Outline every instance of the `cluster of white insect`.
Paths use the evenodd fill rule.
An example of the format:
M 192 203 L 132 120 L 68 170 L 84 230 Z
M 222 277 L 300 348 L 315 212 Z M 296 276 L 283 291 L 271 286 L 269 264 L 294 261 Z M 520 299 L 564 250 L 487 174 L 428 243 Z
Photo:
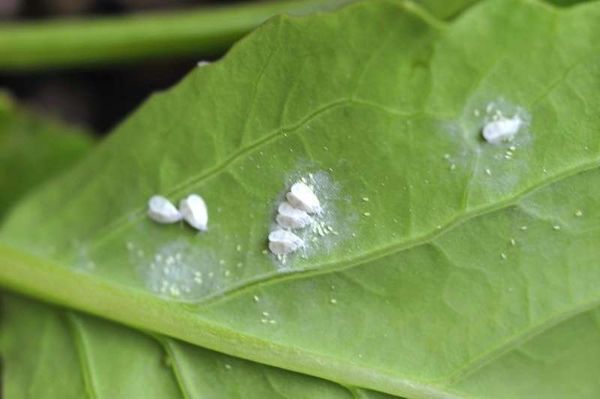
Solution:
M 148 216 L 153 220 L 159 223 L 168 224 L 177 222 L 183 219 L 191 226 L 196 229 L 202 231 L 207 231 L 208 213 L 206 203 L 198 194 L 191 194 L 180 201 L 178 209 L 174 204 L 165 197 L 158 195 L 152 196 L 148 202 Z
M 314 223 L 312 215 L 316 215 L 320 214 L 322 210 L 320 202 L 318 198 L 310 186 L 301 181 L 293 184 L 290 190 L 286 195 L 286 199 L 279 205 L 276 220 L 278 228 L 269 234 L 269 248 L 272 253 L 278 256 L 283 256 L 296 251 L 305 245 L 304 241 L 290 230 L 302 229 Z
M 503 142 L 510 142 L 522 127 L 524 122 L 518 114 L 511 117 L 508 117 L 503 114 L 501 110 L 496 110 L 483 127 L 482 134 L 484 138 L 488 143 L 495 144 L 499 144 Z M 493 104 L 489 104 L 486 110 L 489 114 L 492 110 Z

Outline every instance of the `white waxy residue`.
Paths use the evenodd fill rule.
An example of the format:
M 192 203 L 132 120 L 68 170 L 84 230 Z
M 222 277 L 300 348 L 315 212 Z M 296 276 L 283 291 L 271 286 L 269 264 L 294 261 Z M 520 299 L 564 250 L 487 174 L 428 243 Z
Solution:
M 487 142 L 493 144 L 499 144 L 503 142 L 508 142 L 512 141 L 515 135 L 516 135 L 523 124 L 522 120 L 518 115 L 508 118 L 502 115 L 500 115 L 495 118 L 484 125 L 482 135 Z
M 285 201 L 279 205 L 278 210 L 278 214 L 276 218 L 277 223 L 282 227 L 286 229 L 293 229 L 304 228 L 312 222 L 312 218 L 303 210 L 293 207 L 289 202 Z
M 321 209 L 320 201 L 319 200 L 311 188 L 306 184 L 302 182 L 298 182 L 293 184 L 291 188 L 289 193 L 287 193 L 286 197 L 290 204 L 294 207 L 305 211 L 311 214 L 319 213 Z
M 208 213 L 206 204 L 200 195 L 192 194 L 180 201 L 179 210 L 185 221 L 190 225 L 196 229 L 203 231 L 207 231 Z
M 300 248 L 304 245 L 304 241 L 299 237 L 293 233 L 286 230 L 278 229 L 270 233 L 268 237 L 269 241 L 269 248 L 273 254 L 278 255 L 285 255 L 294 252 Z
M 153 195 L 148 202 L 148 216 L 153 220 L 159 223 L 173 223 L 178 221 L 182 219 L 182 215 L 173 204 L 166 198 L 162 196 L 158 195 Z

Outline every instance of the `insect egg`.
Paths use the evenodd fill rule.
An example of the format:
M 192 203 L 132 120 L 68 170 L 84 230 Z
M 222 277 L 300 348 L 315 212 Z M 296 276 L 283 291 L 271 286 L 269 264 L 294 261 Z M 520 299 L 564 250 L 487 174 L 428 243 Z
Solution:
M 153 195 L 148 202 L 148 216 L 153 220 L 159 223 L 173 223 L 181 220 L 182 216 L 175 206 L 166 198 L 162 196 L 158 195 Z
M 198 194 L 192 194 L 180 201 L 179 209 L 185 221 L 190 225 L 196 229 L 203 231 L 207 230 L 208 215 L 206 203 L 204 201 Z

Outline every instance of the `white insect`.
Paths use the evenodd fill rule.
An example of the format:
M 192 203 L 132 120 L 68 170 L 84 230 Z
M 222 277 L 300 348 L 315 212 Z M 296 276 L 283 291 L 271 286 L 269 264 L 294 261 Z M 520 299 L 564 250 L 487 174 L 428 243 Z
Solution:
M 180 201 L 179 210 L 185 221 L 190 225 L 196 229 L 203 231 L 207 231 L 208 213 L 206 204 L 200 195 L 192 194 Z
M 173 204 L 166 198 L 162 196 L 158 195 L 153 195 L 148 202 L 148 216 L 153 220 L 159 223 L 173 223 L 178 221 L 182 219 L 182 215 Z
M 321 209 L 320 202 L 315 194 L 309 186 L 302 182 L 298 182 L 293 184 L 291 188 L 289 193 L 287 193 L 286 197 L 290 204 L 294 207 L 305 211 L 311 214 L 320 213 Z
M 493 120 L 486 123 L 483 129 L 482 134 L 486 141 L 492 144 L 498 144 L 502 142 L 510 142 L 512 140 L 523 124 L 522 120 L 518 115 L 511 118 L 507 118 L 503 116 L 499 116 Z
M 285 201 L 279 205 L 278 210 L 278 214 L 276 218 L 277 223 L 283 228 L 288 229 L 296 229 L 303 228 L 312 223 L 312 218 L 304 211 L 300 209 L 294 208 L 289 202 Z
M 293 233 L 287 230 L 277 229 L 279 230 L 272 231 L 269 235 L 269 248 L 273 254 L 278 255 L 285 255 L 293 252 L 304 246 L 304 241 L 299 237 Z

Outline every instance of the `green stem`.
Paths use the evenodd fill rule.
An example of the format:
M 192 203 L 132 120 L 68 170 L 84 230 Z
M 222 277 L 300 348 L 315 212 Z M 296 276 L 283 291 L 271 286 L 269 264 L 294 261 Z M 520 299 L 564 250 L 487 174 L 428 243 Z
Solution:
M 165 13 L 149 13 L 105 18 L 58 20 L 53 21 L 0 24 L 0 70 L 16 70 L 55 67 L 64 67 L 139 60 L 168 56 L 195 56 L 222 51 L 246 33 L 274 15 L 283 13 L 297 15 L 302 15 L 321 10 L 334 9 L 352 0 L 295 0 L 291 1 L 271 1 L 225 7 L 196 9 Z

